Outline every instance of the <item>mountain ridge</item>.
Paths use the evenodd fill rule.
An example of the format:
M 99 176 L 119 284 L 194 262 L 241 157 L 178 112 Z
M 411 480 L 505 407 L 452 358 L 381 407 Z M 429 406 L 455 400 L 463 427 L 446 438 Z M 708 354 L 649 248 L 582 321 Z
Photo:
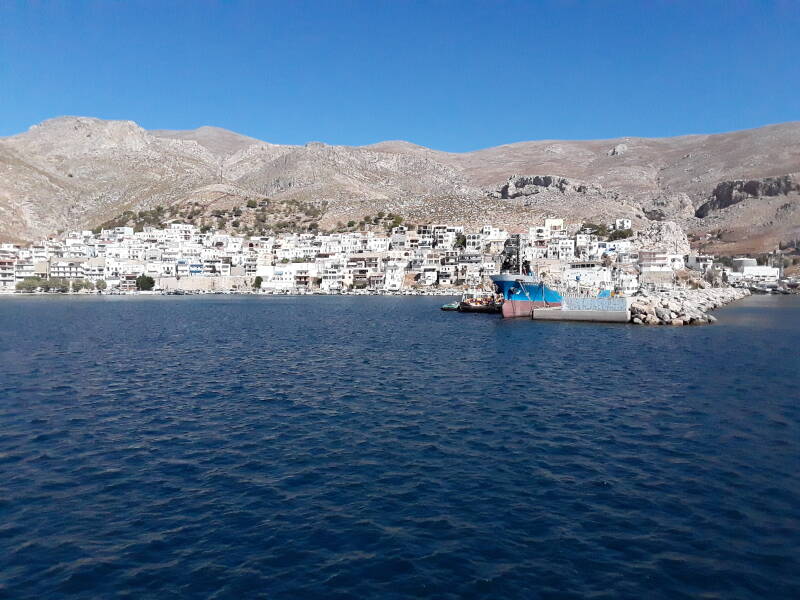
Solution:
M 621 137 L 597 140 L 543 140 L 518 142 L 462 153 L 443 152 L 402 140 L 390 140 L 362 146 L 343 146 L 312 142 L 301 146 L 275 144 L 212 126 L 188 130 L 145 130 L 132 121 L 111 121 L 88 117 L 55 117 L 14 136 L 0 138 L 0 240 L 31 240 L 65 228 L 92 227 L 127 210 L 138 211 L 190 201 L 193 193 L 217 184 L 239 192 L 227 195 L 231 202 L 256 196 L 325 206 L 318 225 L 324 228 L 387 211 L 418 222 L 447 217 L 471 226 L 489 222 L 516 230 L 544 216 L 562 216 L 568 219 L 612 218 L 624 212 L 640 224 L 653 217 L 676 220 L 712 248 L 746 251 L 748 236 L 763 246 L 800 236 L 800 207 L 792 190 L 777 207 L 754 196 L 700 218 L 694 214 L 721 182 L 800 175 L 800 121 L 726 133 L 685 135 L 666 138 Z M 497 197 L 496 191 L 512 176 L 557 176 L 590 185 L 591 191 L 578 195 L 546 188 L 521 200 Z

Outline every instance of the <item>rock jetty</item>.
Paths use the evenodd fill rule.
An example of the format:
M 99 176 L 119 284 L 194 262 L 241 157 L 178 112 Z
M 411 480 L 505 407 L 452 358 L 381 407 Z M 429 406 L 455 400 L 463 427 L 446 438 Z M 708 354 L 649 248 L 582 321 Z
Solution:
M 677 290 L 669 292 L 655 293 L 650 293 L 635 297 L 630 305 L 631 323 L 645 325 L 691 325 L 710 324 L 715 322 L 716 318 L 708 312 L 751 294 L 748 289 L 730 288 L 712 288 L 692 290 Z

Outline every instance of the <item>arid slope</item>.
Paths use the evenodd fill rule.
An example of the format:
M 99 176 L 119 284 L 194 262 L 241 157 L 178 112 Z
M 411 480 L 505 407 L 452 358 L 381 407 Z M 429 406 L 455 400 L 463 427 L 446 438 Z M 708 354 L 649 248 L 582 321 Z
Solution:
M 414 222 L 444 220 L 474 225 L 490 222 L 516 229 L 550 214 L 581 221 L 631 215 L 639 224 L 651 219 L 677 220 L 708 248 L 731 252 L 770 249 L 780 242 L 800 237 L 800 194 L 792 190 L 777 196 L 743 196 L 733 205 L 707 211 L 702 218 L 695 216 L 698 207 L 708 202 L 720 182 L 788 176 L 800 182 L 800 123 L 788 123 L 732 133 L 657 139 L 623 138 L 613 140 L 521 142 L 463 154 L 440 152 L 402 141 L 390 141 L 363 147 L 331 146 L 319 143 L 296 146 L 275 145 L 211 126 L 191 131 L 146 131 L 132 122 L 63 116 L 42 123 L 21 134 L 0 140 L 0 240 L 30 240 L 68 228 L 95 226 L 124 212 L 190 204 L 210 209 L 222 198 L 227 209 L 254 199 L 270 198 L 288 206 L 319 206 L 322 228 L 381 212 L 399 214 Z M 563 189 L 543 187 L 521 198 L 504 198 L 498 191 L 513 176 L 549 175 L 567 178 L 572 183 Z

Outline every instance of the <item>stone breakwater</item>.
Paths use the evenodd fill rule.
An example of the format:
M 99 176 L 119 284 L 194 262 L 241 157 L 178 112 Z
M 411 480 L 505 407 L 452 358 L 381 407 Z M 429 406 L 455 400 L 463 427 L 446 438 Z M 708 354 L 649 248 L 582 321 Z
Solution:
M 697 325 L 714 323 L 717 319 L 708 313 L 712 310 L 749 295 L 749 290 L 737 288 L 707 288 L 709 289 L 683 290 L 634 297 L 630 307 L 631 323 L 645 325 Z

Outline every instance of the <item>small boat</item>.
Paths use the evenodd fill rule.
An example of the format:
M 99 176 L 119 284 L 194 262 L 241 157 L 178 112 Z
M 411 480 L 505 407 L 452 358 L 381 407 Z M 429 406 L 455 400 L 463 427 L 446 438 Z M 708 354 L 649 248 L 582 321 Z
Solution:
M 502 309 L 502 304 L 497 302 L 493 293 L 480 290 L 471 290 L 464 293 L 461 300 L 458 304 L 458 311 L 463 312 L 492 313 L 500 313 Z
M 441 310 L 444 311 L 458 311 L 459 309 L 459 303 L 457 302 L 450 302 L 452 303 L 448 303 L 441 306 Z

